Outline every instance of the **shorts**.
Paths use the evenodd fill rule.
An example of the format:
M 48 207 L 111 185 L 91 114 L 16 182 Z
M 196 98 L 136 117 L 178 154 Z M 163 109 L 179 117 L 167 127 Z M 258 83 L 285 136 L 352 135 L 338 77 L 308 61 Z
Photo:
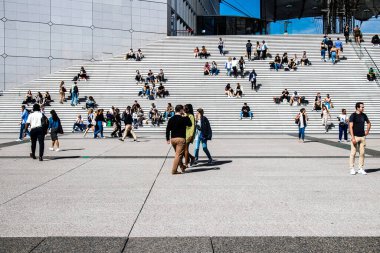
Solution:
M 58 128 L 51 128 L 51 140 L 53 141 L 57 141 L 58 139 Z

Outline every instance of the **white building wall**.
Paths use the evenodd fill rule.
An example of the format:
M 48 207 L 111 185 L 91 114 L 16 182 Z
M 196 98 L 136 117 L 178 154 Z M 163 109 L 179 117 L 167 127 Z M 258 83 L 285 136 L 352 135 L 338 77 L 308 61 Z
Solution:
M 131 48 L 136 49 L 166 36 L 168 31 L 168 0 L 0 0 L 0 90 L 8 90 L 21 84 L 49 74 L 74 64 L 96 61 L 125 53 Z

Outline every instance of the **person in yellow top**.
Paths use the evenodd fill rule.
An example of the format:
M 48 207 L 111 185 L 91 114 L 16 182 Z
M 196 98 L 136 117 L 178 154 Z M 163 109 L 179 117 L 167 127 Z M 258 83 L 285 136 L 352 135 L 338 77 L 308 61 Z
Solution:
M 189 127 L 186 127 L 186 138 L 185 153 L 184 158 L 185 156 L 185 163 L 184 163 L 186 167 L 189 167 L 189 160 L 190 162 L 190 166 L 194 165 L 195 157 L 189 153 L 189 145 L 194 142 L 195 128 L 195 119 L 193 110 L 193 106 L 191 104 L 187 104 L 185 105 L 185 109 L 186 117 L 187 115 L 192 123 L 193 124 Z

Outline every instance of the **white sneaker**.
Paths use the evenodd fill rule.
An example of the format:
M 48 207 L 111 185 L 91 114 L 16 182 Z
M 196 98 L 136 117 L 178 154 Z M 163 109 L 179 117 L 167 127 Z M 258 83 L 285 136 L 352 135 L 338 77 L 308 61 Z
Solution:
M 355 169 L 353 168 L 350 169 L 350 174 L 353 175 L 357 174 L 356 173 Z
M 49 148 L 50 151 L 54 151 L 54 148 L 50 147 L 52 148 Z
M 341 140 L 338 140 L 339 143 L 341 143 Z
M 58 148 L 54 151 L 59 152 L 61 150 Z
M 19 142 L 23 140 L 22 139 L 18 139 L 15 141 Z
M 367 174 L 363 168 L 361 168 L 358 170 L 358 174 L 367 175 Z

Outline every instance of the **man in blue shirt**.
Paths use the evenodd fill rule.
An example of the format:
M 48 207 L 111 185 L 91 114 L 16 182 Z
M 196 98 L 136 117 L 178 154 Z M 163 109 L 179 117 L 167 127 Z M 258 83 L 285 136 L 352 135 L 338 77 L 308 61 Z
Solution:
M 337 58 L 338 60 L 342 51 L 343 53 L 343 45 L 339 38 L 338 37 L 336 43 L 335 41 L 335 46 L 337 49 Z
M 30 137 L 30 133 L 29 133 L 28 129 L 25 129 L 25 125 L 29 115 L 29 113 L 25 106 L 26 105 L 22 105 L 21 108 L 21 120 L 19 124 L 20 124 L 20 128 L 19 139 L 18 137 L 17 141 L 22 141 L 24 137 L 24 130 L 25 132 L 25 136 L 26 134 L 29 138 Z

